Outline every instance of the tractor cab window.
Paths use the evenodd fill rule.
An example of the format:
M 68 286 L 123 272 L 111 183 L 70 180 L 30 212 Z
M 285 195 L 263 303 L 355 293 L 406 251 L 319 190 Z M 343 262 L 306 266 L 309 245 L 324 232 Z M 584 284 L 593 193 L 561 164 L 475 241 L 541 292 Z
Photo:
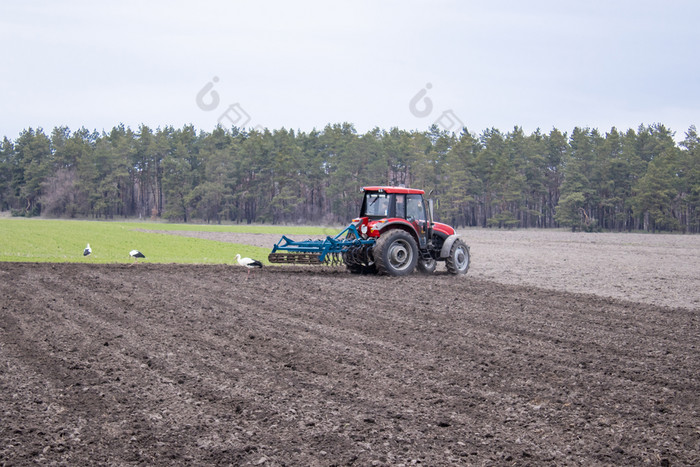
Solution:
M 370 217 L 386 217 L 389 215 L 390 207 L 390 195 L 383 193 L 367 193 L 364 202 L 364 215 Z
M 423 199 L 421 195 L 407 195 L 406 206 L 406 219 L 410 221 L 416 220 L 417 221 L 426 221 L 426 214 L 424 206 Z
M 405 203 L 406 196 L 398 193 L 395 197 L 395 217 L 397 217 L 405 219 L 406 217 L 406 201 Z

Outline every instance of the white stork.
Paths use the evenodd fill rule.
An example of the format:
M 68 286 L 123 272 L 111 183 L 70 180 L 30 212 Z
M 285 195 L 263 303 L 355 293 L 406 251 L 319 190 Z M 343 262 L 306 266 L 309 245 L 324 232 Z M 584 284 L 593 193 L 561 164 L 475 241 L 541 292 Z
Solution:
M 247 278 L 248 278 L 252 269 L 257 268 L 262 268 L 263 264 L 259 261 L 246 257 L 242 258 L 239 253 L 235 257 L 239 265 L 246 267 L 248 270 L 248 274 Z
M 139 251 L 134 249 L 135 250 L 130 251 L 129 254 L 132 258 L 134 258 L 135 263 L 137 262 L 138 258 L 145 258 L 145 255 Z
M 91 250 L 92 251 L 89 243 L 87 243 L 87 245 L 83 252 L 83 256 L 89 256 L 91 254 Z

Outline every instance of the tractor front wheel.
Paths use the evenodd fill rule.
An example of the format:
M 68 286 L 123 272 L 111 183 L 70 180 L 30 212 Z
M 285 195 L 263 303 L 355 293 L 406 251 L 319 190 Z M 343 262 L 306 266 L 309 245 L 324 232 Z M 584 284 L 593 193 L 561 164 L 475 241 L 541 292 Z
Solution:
M 469 248 L 462 240 L 456 239 L 450 249 L 449 256 L 445 259 L 447 271 L 452 274 L 457 275 L 466 274 L 469 268 L 470 262 L 470 255 Z
M 381 274 L 396 276 L 402 276 L 410 274 L 414 271 L 418 258 L 418 251 L 416 243 L 413 237 L 405 231 L 397 229 L 382 234 L 375 244 L 373 254 L 377 271 Z

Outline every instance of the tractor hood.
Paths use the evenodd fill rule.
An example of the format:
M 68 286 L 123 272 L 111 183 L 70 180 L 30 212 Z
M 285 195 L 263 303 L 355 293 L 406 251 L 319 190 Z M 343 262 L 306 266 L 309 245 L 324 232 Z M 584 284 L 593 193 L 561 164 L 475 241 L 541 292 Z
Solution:
M 446 224 L 437 222 L 433 222 L 433 230 L 441 232 L 448 236 L 456 234 L 455 233 L 455 229 L 450 226 Z

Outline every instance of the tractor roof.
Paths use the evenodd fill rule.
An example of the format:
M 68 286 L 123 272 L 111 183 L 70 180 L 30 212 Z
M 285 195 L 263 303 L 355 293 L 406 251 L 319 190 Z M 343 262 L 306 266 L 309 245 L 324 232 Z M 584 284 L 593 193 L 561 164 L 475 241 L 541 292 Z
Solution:
M 425 194 L 424 190 L 408 188 L 403 187 L 387 186 L 369 186 L 361 188 L 363 192 L 381 192 L 399 194 Z

